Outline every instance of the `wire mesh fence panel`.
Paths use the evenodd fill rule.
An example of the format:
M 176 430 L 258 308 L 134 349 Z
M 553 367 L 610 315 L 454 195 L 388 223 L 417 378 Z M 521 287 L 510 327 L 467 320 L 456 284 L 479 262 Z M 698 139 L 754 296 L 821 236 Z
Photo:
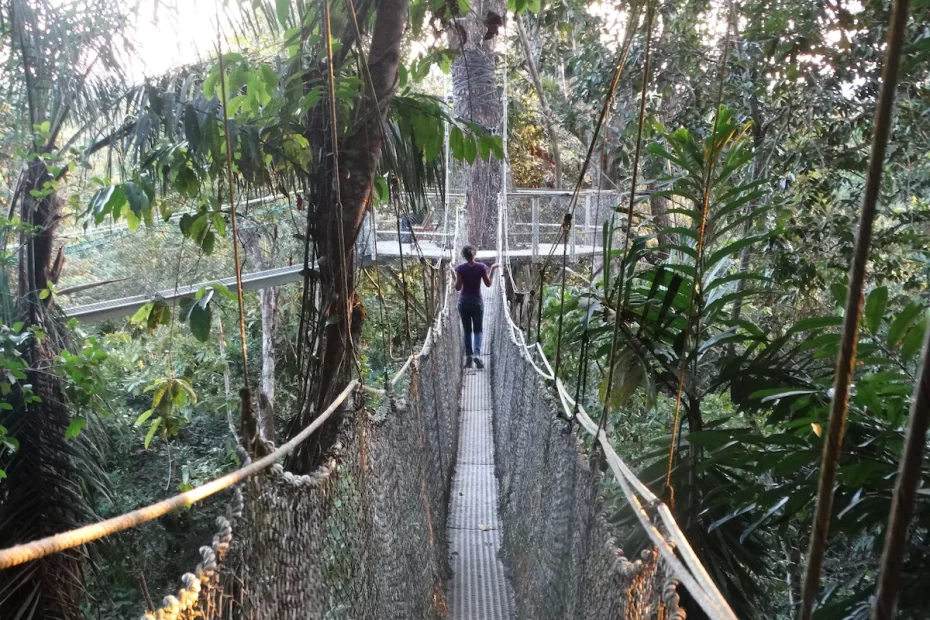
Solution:
M 430 336 L 431 340 L 412 366 L 409 383 L 400 398 L 387 397 L 374 411 L 359 396 L 344 405 L 339 439 L 327 463 L 311 476 L 295 476 L 278 465 L 244 485 L 240 502 L 232 504 L 210 553 L 209 569 L 183 576 L 184 589 L 145 618 L 169 619 L 234 618 L 289 620 L 316 618 L 331 620 L 433 619 L 443 617 L 447 611 L 443 590 L 449 572 L 446 527 L 449 495 L 458 441 L 460 375 L 461 351 L 460 331 L 447 304 Z
M 579 249 L 588 254 L 603 246 L 603 225 L 614 213 L 620 197 L 618 192 L 591 190 L 582 190 L 574 199 L 570 192 L 545 190 L 518 190 L 507 195 L 507 248 L 516 255 L 537 257 L 564 249 L 563 244 L 567 244 L 573 258 Z M 563 221 L 567 213 L 572 213 L 572 224 L 565 237 L 562 232 Z
M 455 246 L 454 234 L 456 214 L 465 200 L 461 194 L 451 194 L 444 196 L 436 192 L 427 194 L 425 201 L 414 209 L 408 204 L 383 203 L 375 209 L 373 223 L 370 214 L 366 217 L 365 236 L 364 249 L 359 250 L 363 255 L 374 257 L 374 250 L 369 239 L 377 239 L 378 244 L 377 249 L 381 255 L 396 258 L 401 254 L 414 260 L 421 257 L 437 259 L 444 252 Z
M 603 514 L 602 473 L 588 461 L 576 428 L 557 414 L 561 409 L 549 388 L 526 358 L 523 343 L 515 341 L 506 318 L 499 289 L 489 295 L 487 324 L 492 325 L 495 361 L 491 368 L 495 411 L 494 426 L 503 528 L 502 555 L 510 573 L 516 604 L 516 618 L 533 620 L 622 618 L 632 620 L 681 618 L 675 584 L 654 549 L 646 549 L 636 560 L 627 558 Z
M 61 299 L 65 308 L 119 298 L 169 292 L 178 287 L 230 277 L 235 274 L 231 233 L 221 212 L 208 217 L 200 232 L 187 237 L 181 233 L 186 221 L 176 215 L 167 221 L 158 220 L 134 230 L 121 221 L 96 227 L 64 229 L 61 237 L 67 264 L 58 289 L 74 289 Z M 306 210 L 295 198 L 260 201 L 238 207 L 240 242 L 244 250 L 241 259 L 243 274 L 292 265 L 302 264 L 304 246 L 300 232 L 305 224 Z
M 507 201 L 508 229 L 507 240 L 511 250 L 519 250 L 530 249 L 539 243 L 538 231 L 539 215 L 538 209 L 540 198 L 536 196 L 530 196 L 518 194 L 509 194 Z

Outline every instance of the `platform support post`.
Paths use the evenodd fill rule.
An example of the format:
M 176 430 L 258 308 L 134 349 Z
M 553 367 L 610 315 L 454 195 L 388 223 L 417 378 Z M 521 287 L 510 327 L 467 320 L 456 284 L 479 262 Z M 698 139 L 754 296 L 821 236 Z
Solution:
M 369 212 L 371 222 L 370 225 L 370 257 L 373 262 L 376 261 L 377 255 L 377 222 L 374 207 Z
M 569 223 L 569 230 L 570 258 L 573 263 L 576 261 L 576 238 L 577 222 L 572 218 Z
M 537 196 L 533 196 L 531 199 L 531 227 L 532 249 L 532 261 L 537 263 L 539 255 L 539 200 Z
M 585 231 L 584 238 L 584 243 L 593 246 L 594 244 L 594 231 L 591 220 L 591 195 L 589 192 L 585 194 L 585 213 L 584 226 L 583 230 Z

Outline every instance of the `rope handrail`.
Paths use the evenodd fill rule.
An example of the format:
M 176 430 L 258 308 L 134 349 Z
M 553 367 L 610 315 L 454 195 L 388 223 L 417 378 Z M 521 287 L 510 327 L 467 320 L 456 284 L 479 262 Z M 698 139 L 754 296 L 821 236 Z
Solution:
M 353 380 L 317 418 L 297 435 L 268 455 L 234 472 L 227 474 L 195 488 L 136 510 L 99 522 L 27 543 L 0 550 L 0 569 L 10 568 L 55 553 L 76 547 L 140 525 L 165 515 L 179 508 L 186 507 L 240 483 L 274 464 L 282 457 L 287 455 L 325 423 L 359 385 L 358 380 Z
M 660 553 L 701 607 L 711 618 L 725 620 L 737 620 L 736 616 L 700 562 L 665 503 L 658 499 L 635 475 L 614 450 L 602 428 L 598 433 L 598 427 L 580 403 L 575 403 L 560 379 L 555 378 L 555 385 L 566 418 L 571 419 L 574 414 L 586 432 L 597 439 L 603 450 L 608 463 L 624 495 L 647 534 L 656 546 Z M 519 346 L 522 356 L 543 379 L 550 381 L 554 379 L 554 375 L 547 357 L 539 344 L 535 346 L 547 371 L 538 366 L 513 334 L 515 329 L 519 330 L 512 320 L 507 304 L 503 303 L 503 314 L 511 330 L 512 341 Z M 655 506 L 669 536 L 684 558 L 687 568 L 678 559 L 672 546 L 662 536 L 634 493 L 631 486 L 650 504 Z M 498 279 L 498 288 L 503 289 Z
M 634 489 L 648 504 L 655 506 L 658 514 L 668 534 L 681 554 L 686 564 L 704 592 L 711 595 L 709 602 L 720 608 L 718 617 L 735 619 L 736 617 L 699 560 L 678 525 L 667 504 L 661 501 L 646 485 L 642 483 L 631 469 L 616 453 L 609 441 L 604 430 L 600 429 L 581 404 L 574 401 L 559 378 L 557 386 L 567 416 L 573 412 L 581 425 L 590 435 L 596 437 L 606 454 L 608 462 L 619 482 L 621 477 L 632 489 L 621 486 L 629 502 L 633 505 L 632 499 L 636 499 L 631 494 Z M 643 518 L 651 522 L 647 514 L 637 509 L 637 516 L 644 525 Z M 694 589 L 686 584 L 690 592 Z

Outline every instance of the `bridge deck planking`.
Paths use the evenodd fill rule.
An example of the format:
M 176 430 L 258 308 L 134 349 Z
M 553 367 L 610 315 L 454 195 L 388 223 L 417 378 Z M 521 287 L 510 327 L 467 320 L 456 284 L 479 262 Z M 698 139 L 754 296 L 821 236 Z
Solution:
M 450 516 L 448 532 L 453 575 L 446 587 L 451 620 L 510 620 L 513 616 L 513 596 L 503 565 L 498 556 L 501 543 L 501 524 L 498 512 L 498 486 L 494 465 L 494 444 L 492 436 L 492 403 L 488 370 L 466 370 L 463 384 L 459 447 L 450 503 Z M 481 355 L 486 365 L 494 362 L 486 355 Z

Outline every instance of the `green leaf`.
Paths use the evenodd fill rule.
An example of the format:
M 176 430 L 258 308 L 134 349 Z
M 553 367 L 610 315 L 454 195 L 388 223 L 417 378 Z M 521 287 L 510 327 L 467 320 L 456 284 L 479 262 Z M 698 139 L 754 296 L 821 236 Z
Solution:
M 152 404 L 153 408 L 158 407 L 161 403 L 168 391 L 171 386 L 171 381 L 159 384 L 152 398 Z
M 150 202 L 147 194 L 140 185 L 134 182 L 125 182 L 121 187 L 131 210 L 139 217 L 150 207 Z
M 198 243 L 202 243 L 209 221 L 209 217 L 207 213 L 202 213 L 195 218 L 190 226 L 189 237 Z
M 751 398 L 761 398 L 760 402 L 764 403 L 791 396 L 797 396 L 814 394 L 819 393 L 815 390 L 786 388 L 775 388 L 770 390 L 762 390 L 751 395 Z
M 490 136 L 490 144 L 495 157 L 499 160 L 503 160 L 504 158 L 502 136 Z
M 215 233 L 212 231 L 208 231 L 204 236 L 201 243 L 201 247 L 204 253 L 209 256 L 213 253 L 215 247 L 216 237 Z
M 316 86 L 309 91 L 304 96 L 301 102 L 301 109 L 305 112 L 313 108 L 322 98 L 322 92 L 320 87 Z
M 742 532 L 739 539 L 741 544 L 744 542 L 747 537 L 765 521 L 782 508 L 789 500 L 789 496 L 784 496 L 766 511 L 763 516 L 753 523 Z
M 493 147 L 491 137 L 489 136 L 481 136 L 478 140 L 477 147 L 478 153 L 482 159 L 486 161 L 490 159 L 490 155 Z
M 880 327 L 888 299 L 888 288 L 883 286 L 875 289 L 869 294 L 865 308 L 865 324 L 868 330 L 873 334 L 877 334 Z
M 388 202 L 389 198 L 389 189 L 387 181 L 383 176 L 379 176 L 375 178 L 374 183 L 375 196 L 377 200 L 377 204 L 383 204 Z
M 475 137 L 470 135 L 465 138 L 464 145 L 464 158 L 469 164 L 473 164 L 476 160 L 477 156 L 477 149 Z
M 828 317 L 818 317 L 802 320 L 797 323 L 789 329 L 788 333 L 791 334 L 829 327 L 840 326 L 843 322 L 843 317 L 826 316 Z
M 42 300 L 48 299 L 50 297 L 51 293 L 49 289 L 42 289 L 39 293 L 39 298 Z
M 115 186 L 110 186 L 98 190 L 92 197 L 88 207 L 88 212 L 96 216 L 106 214 L 111 199 L 115 190 Z
M 161 300 L 156 300 L 152 305 L 151 311 L 148 316 L 146 324 L 150 331 L 154 331 L 159 325 L 164 325 L 169 323 L 171 319 L 171 309 L 165 301 Z
M 920 303 L 915 301 L 910 303 L 892 322 L 888 332 L 887 345 L 891 348 L 897 347 L 900 343 L 908 328 L 919 315 L 923 309 Z
M 261 67 L 261 75 L 264 83 L 266 95 L 272 95 L 277 88 L 279 83 L 279 77 L 271 65 L 263 64 Z
M 237 300 L 237 295 L 233 292 L 225 285 L 218 282 L 211 285 L 212 289 L 224 297 L 231 300 Z
M 211 69 L 203 83 L 203 88 L 204 96 L 208 99 L 212 99 L 215 95 L 216 88 L 219 77 L 219 64 L 215 64 Z
M 144 444 L 145 449 L 148 449 L 152 439 L 157 431 L 162 422 L 162 417 L 159 417 L 154 420 L 149 429 L 145 437 Z
M 195 304 L 191 309 L 189 321 L 192 334 L 201 342 L 205 342 L 209 339 L 212 320 L 212 311 L 209 305 L 205 308 L 199 304 Z
M 848 287 L 845 283 L 837 282 L 832 284 L 830 288 L 835 302 L 837 306 L 841 307 L 845 306 L 848 293 Z
M 225 236 L 226 226 L 226 221 L 222 214 L 218 213 L 214 213 L 212 216 L 212 220 L 213 226 L 216 232 L 220 236 Z
M 901 350 L 901 355 L 905 360 L 909 360 L 919 353 L 923 344 L 928 322 L 926 316 L 923 321 L 914 326 L 907 334 L 904 338 Z
M 143 323 L 147 321 L 155 303 L 149 302 L 140 307 L 133 315 L 130 320 L 132 324 L 139 324 Z
M 134 232 L 138 229 L 141 224 L 141 220 L 128 206 L 124 206 L 122 214 L 126 218 L 128 227 L 130 232 Z
M 138 426 L 145 422 L 145 421 L 149 419 L 154 412 L 154 409 L 149 409 L 142 413 L 135 421 L 133 425 Z
M 86 426 L 86 422 L 83 418 L 77 417 L 72 420 L 65 432 L 64 440 L 70 440 L 79 436 L 81 432 Z
M 460 160 L 464 159 L 465 151 L 465 139 L 462 130 L 458 127 L 453 127 L 449 136 L 449 145 L 452 156 L 456 159 Z
M 768 237 L 768 234 L 762 234 L 745 237 L 727 245 L 713 253 L 706 262 L 705 270 L 711 270 L 719 262 L 725 258 L 741 251 L 743 248 L 748 247 Z

